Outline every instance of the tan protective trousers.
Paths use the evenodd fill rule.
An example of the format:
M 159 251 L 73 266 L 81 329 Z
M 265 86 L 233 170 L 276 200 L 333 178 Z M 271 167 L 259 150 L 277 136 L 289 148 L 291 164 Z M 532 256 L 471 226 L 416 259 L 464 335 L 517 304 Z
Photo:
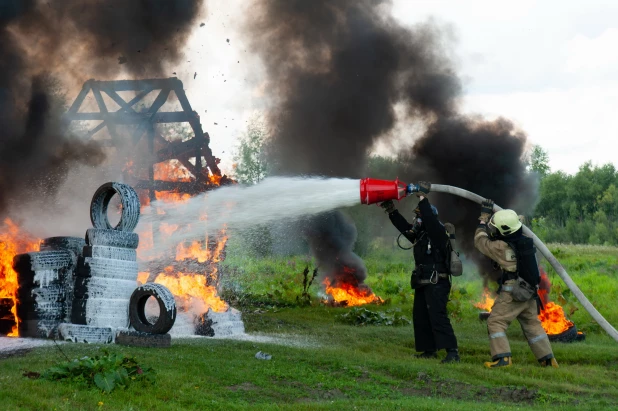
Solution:
M 537 313 L 537 303 L 535 299 L 524 302 L 513 301 L 511 293 L 502 290 L 496 299 L 487 322 L 491 354 L 494 361 L 503 357 L 510 357 L 511 354 L 509 342 L 506 336 L 506 331 L 513 320 L 517 318 L 530 347 L 537 360 L 544 359 L 545 357 L 552 358 L 553 354 L 548 337 L 542 326 Z

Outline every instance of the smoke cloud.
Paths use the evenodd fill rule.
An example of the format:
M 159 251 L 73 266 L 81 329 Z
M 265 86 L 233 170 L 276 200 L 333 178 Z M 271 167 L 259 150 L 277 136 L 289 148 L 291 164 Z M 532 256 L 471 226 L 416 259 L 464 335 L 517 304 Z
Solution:
M 65 94 L 59 90 L 66 85 L 79 86 L 87 78 L 113 79 L 124 73 L 134 77 L 156 77 L 163 74 L 166 63 L 176 61 L 182 57 L 182 48 L 199 14 L 203 0 L 150 0 L 136 1 L 114 0 L 72 0 L 53 2 L 29 0 L 8 0 L 0 3 L 0 193 L 0 217 L 4 217 L 9 210 L 35 200 L 40 202 L 52 199 L 70 171 L 77 166 L 98 166 L 105 160 L 105 152 L 94 142 L 82 141 L 66 131 L 60 118 L 66 109 Z
M 314 174 L 342 177 L 364 178 L 369 153 L 378 139 L 391 138 L 397 120 L 423 125 L 425 133 L 397 155 L 405 162 L 399 175 L 411 182 L 423 179 L 436 183 L 456 185 L 493 199 L 502 206 L 512 206 L 518 199 L 520 207 L 530 206 L 535 197 L 534 185 L 528 180 L 522 158 L 527 137 L 506 120 L 489 121 L 460 114 L 457 103 L 462 94 L 462 87 L 454 64 L 449 58 L 448 36 L 432 23 L 403 28 L 390 14 L 390 2 L 374 0 L 323 1 L 283 0 L 264 0 L 256 3 L 248 30 L 253 50 L 261 56 L 265 66 L 274 103 L 269 120 L 275 131 L 269 150 L 277 174 Z M 460 248 L 471 255 L 473 250 L 472 238 L 479 206 L 454 199 L 441 198 L 436 195 L 430 198 L 440 207 L 441 218 L 457 225 Z M 324 263 L 333 256 L 350 255 L 350 236 L 340 235 L 338 240 L 333 240 L 324 225 L 314 221 L 313 239 L 321 239 L 322 248 L 331 246 L 331 253 L 313 251 Z M 395 105 L 402 108 L 403 118 L 396 116 Z M 484 261 L 475 253 L 476 262 Z

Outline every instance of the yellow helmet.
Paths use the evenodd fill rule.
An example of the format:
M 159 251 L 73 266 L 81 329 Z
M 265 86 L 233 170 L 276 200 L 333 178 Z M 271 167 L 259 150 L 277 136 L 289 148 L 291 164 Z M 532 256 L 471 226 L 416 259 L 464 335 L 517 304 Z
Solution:
M 509 209 L 504 209 L 506 210 L 501 210 L 493 214 L 488 224 L 490 228 L 498 231 L 502 236 L 506 236 L 514 233 L 522 227 L 522 223 L 519 218 L 518 214 L 514 211 Z

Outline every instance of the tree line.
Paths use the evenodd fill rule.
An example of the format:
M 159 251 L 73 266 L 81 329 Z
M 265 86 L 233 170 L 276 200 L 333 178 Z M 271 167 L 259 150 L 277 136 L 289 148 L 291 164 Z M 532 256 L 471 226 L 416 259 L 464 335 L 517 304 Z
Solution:
M 618 173 L 614 165 L 610 163 L 598 166 L 594 165 L 589 161 L 580 166 L 578 171 L 570 176 L 562 171 L 550 172 L 544 160 L 544 167 L 540 169 L 532 166 L 531 170 L 537 172 L 540 178 L 539 199 L 531 219 L 531 228 L 543 241 L 550 242 L 601 245 L 618 245 Z M 542 149 L 535 148 L 539 151 L 546 155 Z

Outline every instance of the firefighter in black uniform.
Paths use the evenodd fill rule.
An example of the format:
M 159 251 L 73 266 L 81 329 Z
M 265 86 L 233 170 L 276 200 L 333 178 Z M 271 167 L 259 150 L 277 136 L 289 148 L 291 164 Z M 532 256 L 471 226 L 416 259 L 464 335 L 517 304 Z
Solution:
M 457 341 L 447 313 L 447 303 L 451 288 L 451 282 L 447 257 L 447 244 L 449 236 L 444 226 L 438 219 L 437 209 L 432 205 L 426 197 L 430 190 L 432 184 L 420 181 L 418 185 L 419 190 L 415 193 L 420 200 L 416 212 L 415 224 L 410 224 L 395 208 L 392 201 L 387 201 L 380 204 L 386 211 L 392 223 L 413 245 L 413 251 L 415 262 L 415 267 L 411 279 L 411 285 L 414 290 L 413 320 L 416 351 L 422 353 L 415 356 L 418 358 L 437 358 L 437 350 L 445 349 L 447 354 L 442 363 L 459 362 Z

